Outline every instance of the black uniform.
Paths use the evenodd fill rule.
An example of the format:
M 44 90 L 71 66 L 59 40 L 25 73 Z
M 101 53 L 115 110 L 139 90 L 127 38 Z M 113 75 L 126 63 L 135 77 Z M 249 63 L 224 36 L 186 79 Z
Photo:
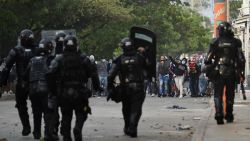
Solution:
M 28 91 L 29 93 L 28 84 L 28 80 L 24 75 L 30 60 L 34 55 L 35 53 L 35 47 L 33 43 L 33 35 L 32 31 L 28 30 L 23 30 L 21 33 L 21 45 L 19 45 L 10 50 L 5 62 L 5 66 L 2 73 L 1 81 L 1 85 L 6 85 L 9 74 L 13 64 L 17 63 L 16 64 L 17 80 L 15 97 L 16 95 L 16 107 L 18 110 L 19 116 L 21 120 L 23 127 L 22 136 L 27 136 L 30 132 L 30 125 L 28 111 L 27 104 L 26 100 L 28 99 Z
M 33 133 L 35 139 L 39 139 L 41 136 L 41 125 L 42 115 L 44 115 L 45 127 L 45 140 L 47 139 L 49 134 L 48 135 L 49 129 L 48 116 L 47 111 L 48 113 L 48 95 L 49 91 L 45 75 L 48 73 L 48 69 L 50 62 L 51 61 L 49 56 L 53 49 L 53 47 L 52 42 L 48 39 L 42 39 L 40 42 L 39 47 L 36 52 L 36 56 L 32 58 L 31 59 L 27 69 L 27 73 L 29 77 L 29 97 L 31 101 L 32 105 L 34 130 Z
M 124 132 L 126 135 L 130 135 L 132 137 L 137 137 L 137 129 L 138 123 L 142 113 L 142 107 L 145 97 L 144 85 L 145 73 L 146 62 L 144 57 L 140 54 L 135 51 L 136 50 L 130 49 L 126 50 L 126 47 L 123 48 L 124 53 L 116 59 L 113 62 L 113 64 L 108 77 L 108 92 L 112 91 L 113 83 L 115 76 L 119 74 L 120 79 L 121 83 L 120 86 L 122 93 L 122 98 L 121 96 L 122 104 L 122 111 L 124 119 L 125 124 L 124 128 Z M 129 42 L 131 40 L 127 39 L 126 38 L 125 42 Z
M 63 53 L 64 40 L 66 36 L 67 35 L 63 32 L 58 32 L 60 33 L 57 33 L 55 40 L 56 44 L 55 51 L 55 56 L 60 55 Z M 53 118 L 54 118 L 52 124 L 54 126 L 53 133 L 56 137 L 57 136 L 59 128 L 60 122 L 59 107 L 59 105 L 56 106 L 58 107 L 52 107 L 54 108 L 53 111 L 52 110 L 51 108 L 50 111 L 51 112 L 53 112 Z M 49 97 L 49 101 L 52 103 L 57 104 L 57 102 L 53 100 L 56 100 L 56 98 L 51 95 Z M 62 135 L 62 132 L 61 133 Z
M 207 66 L 212 65 L 211 69 L 207 71 L 207 76 L 213 80 L 214 86 L 214 99 L 216 112 L 215 115 L 215 119 L 217 120 L 217 124 L 224 124 L 223 117 L 229 122 L 233 122 L 234 118 L 233 113 L 233 107 L 235 94 L 234 89 L 235 91 L 235 82 L 238 75 L 240 75 L 239 72 L 244 71 L 244 68 L 240 67 L 241 64 L 244 63 L 244 56 L 242 56 L 241 41 L 233 37 L 233 33 L 230 30 L 230 24 L 225 22 L 220 24 L 218 28 L 220 36 L 212 41 L 208 54 L 208 58 L 205 62 Z M 224 87 L 226 90 L 226 113 L 223 112 L 223 99 Z
M 97 76 L 97 72 L 93 72 L 91 68 L 91 63 L 87 56 L 76 51 L 76 38 L 72 36 L 65 37 L 65 49 L 63 54 L 58 56 L 51 62 L 50 71 L 47 75 L 48 80 L 50 89 L 51 89 L 52 93 L 57 94 L 57 99 L 61 108 L 62 116 L 62 131 L 64 141 L 71 141 L 71 122 L 73 114 L 73 111 L 75 111 L 76 120 L 74 130 L 75 141 L 82 141 L 82 129 L 83 125 L 87 118 L 87 114 L 92 112 L 91 111 L 88 103 L 88 99 L 91 94 L 90 90 L 86 86 L 89 77 L 92 77 L 92 82 L 95 84 L 93 85 L 96 90 L 100 88 L 99 81 Z M 56 86 L 58 86 L 59 92 L 56 92 Z M 60 84 L 55 84 L 58 82 Z

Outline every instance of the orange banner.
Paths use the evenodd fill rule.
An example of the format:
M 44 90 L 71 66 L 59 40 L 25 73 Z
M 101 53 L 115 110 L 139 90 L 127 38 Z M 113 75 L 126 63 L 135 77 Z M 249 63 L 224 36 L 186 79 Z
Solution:
M 221 21 L 226 21 L 227 19 L 226 7 L 226 3 L 224 2 L 218 2 L 214 4 L 214 35 L 216 35 L 216 28 Z

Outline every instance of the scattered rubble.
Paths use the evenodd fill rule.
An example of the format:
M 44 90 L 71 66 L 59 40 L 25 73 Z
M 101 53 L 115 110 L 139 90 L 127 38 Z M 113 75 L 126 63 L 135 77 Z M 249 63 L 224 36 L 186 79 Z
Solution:
M 167 107 L 167 109 L 187 109 L 187 108 L 176 105 L 171 106 L 173 107 Z
M 176 129 L 179 130 L 191 130 L 192 126 L 188 125 L 182 125 L 184 126 L 180 126 Z
M 154 129 L 160 129 L 164 127 L 164 126 L 159 124 L 159 123 L 154 124 L 156 125 L 150 126 L 150 127 Z
M 193 120 L 201 120 L 201 118 L 199 117 L 194 117 Z

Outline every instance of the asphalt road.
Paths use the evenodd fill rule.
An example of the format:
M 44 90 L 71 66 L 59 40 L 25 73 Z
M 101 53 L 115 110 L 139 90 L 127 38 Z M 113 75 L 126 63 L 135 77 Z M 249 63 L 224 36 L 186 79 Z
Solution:
M 206 118 L 210 111 L 210 107 L 209 104 L 210 98 L 195 98 L 185 97 L 181 99 L 177 98 L 165 98 L 151 97 L 147 96 L 144 104 L 142 117 L 139 124 L 138 131 L 138 138 L 133 139 L 123 134 L 123 122 L 121 110 L 121 103 L 117 104 L 113 102 L 106 102 L 105 98 L 90 98 L 90 104 L 92 108 L 92 115 L 89 115 L 88 119 L 85 124 L 83 128 L 83 135 L 84 141 L 190 141 L 195 131 L 198 130 L 199 124 L 201 120 Z M 0 141 L 5 138 L 8 141 L 34 141 L 32 134 L 26 137 L 21 137 L 21 124 L 18 115 L 17 110 L 14 108 L 15 102 L 12 100 L 7 101 L 0 101 Z M 176 105 L 185 109 L 175 109 L 171 108 Z M 30 119 L 32 123 L 32 117 L 31 108 L 29 108 L 30 114 Z M 74 127 L 74 120 L 72 123 Z

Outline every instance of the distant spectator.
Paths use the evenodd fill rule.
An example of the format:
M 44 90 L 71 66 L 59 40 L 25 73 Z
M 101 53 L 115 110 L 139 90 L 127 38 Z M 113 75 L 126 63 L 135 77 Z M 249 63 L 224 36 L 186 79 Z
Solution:
M 159 88 L 159 95 L 157 96 L 162 97 L 163 97 L 167 95 L 168 95 L 169 89 L 168 90 L 169 86 L 168 88 L 169 78 L 169 68 L 170 66 L 169 61 L 168 63 L 165 57 L 166 56 L 161 56 L 160 59 L 160 61 L 158 65 L 158 70 L 157 68 L 158 72 Z
M 191 93 L 191 97 L 196 97 L 200 95 L 198 95 L 199 91 L 199 80 L 200 70 L 195 58 L 191 58 L 193 59 L 189 60 L 189 77 L 190 79 L 189 84 Z
M 91 64 L 91 68 L 92 72 L 97 72 L 98 74 L 97 70 L 97 66 L 94 55 L 90 55 L 89 57 Z M 95 97 L 96 95 L 96 93 L 94 89 L 93 90 L 92 80 L 90 77 L 87 84 L 88 88 L 92 91 L 92 96 Z
M 110 59 L 109 60 L 107 66 L 107 72 L 109 73 L 110 70 L 112 66 L 112 61 L 114 60 Z
M 101 59 L 101 61 L 97 64 L 97 68 L 99 76 L 99 78 L 101 86 L 104 90 L 104 92 L 98 96 L 103 95 L 101 96 L 106 96 L 107 92 L 106 90 L 107 86 L 107 78 L 108 74 L 107 63 L 105 59 Z
M 174 78 L 176 85 L 177 89 L 178 87 L 179 93 L 179 98 L 181 98 L 185 95 L 183 95 L 183 90 L 184 78 L 187 72 L 187 67 L 184 62 L 183 62 L 180 60 L 175 60 L 171 57 L 169 57 L 171 60 L 174 66 L 173 68 Z

